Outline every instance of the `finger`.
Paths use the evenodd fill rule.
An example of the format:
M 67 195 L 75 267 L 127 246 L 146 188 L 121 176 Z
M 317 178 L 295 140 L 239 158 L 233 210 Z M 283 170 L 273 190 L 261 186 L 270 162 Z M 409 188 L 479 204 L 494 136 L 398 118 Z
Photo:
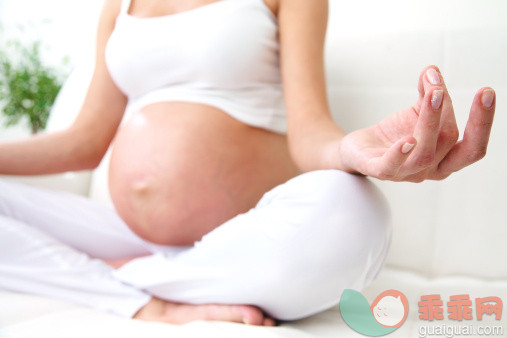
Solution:
M 459 170 L 479 160 L 485 156 L 494 116 L 496 103 L 496 96 L 493 89 L 486 87 L 479 90 L 475 96 L 472 105 L 468 121 L 465 130 L 463 140 L 457 143 L 449 152 L 443 160 L 439 163 L 438 170 L 441 175 L 448 174 Z
M 425 67 L 419 78 L 418 89 L 421 95 L 415 106 L 416 111 L 420 112 L 424 99 L 425 94 L 435 86 L 438 86 L 444 89 L 442 112 L 440 123 L 439 136 L 435 153 L 435 159 L 438 163 L 443 159 L 456 142 L 458 140 L 459 134 L 451 98 L 442 75 L 438 67 L 432 65 L 432 66 Z
M 432 165 L 435 158 L 435 154 L 439 132 L 443 101 L 443 90 L 439 87 L 435 87 L 426 93 L 421 109 L 417 123 L 416 123 L 413 136 L 417 139 L 418 145 L 412 154 L 405 168 L 408 173 L 414 173 L 419 171 Z
M 431 87 L 436 85 L 441 86 L 445 89 L 445 84 L 443 80 L 443 77 L 438 67 L 434 65 L 430 65 L 425 67 L 421 72 L 419 76 L 418 85 L 419 98 L 415 106 L 416 110 L 419 111 L 423 102 L 427 92 Z
M 428 70 L 433 69 L 439 74 L 439 79 L 442 80 L 441 72 L 440 72 L 439 68 L 435 65 L 429 65 L 431 66 L 426 66 L 421 72 L 419 76 L 418 86 L 418 90 L 419 94 L 420 94 L 418 104 L 419 102 L 419 107 L 427 91 L 427 84 L 432 82 L 429 82 L 429 76 L 431 76 L 431 74 L 427 74 Z M 439 85 L 443 81 L 441 81 L 434 84 Z
M 383 156 L 370 160 L 370 175 L 383 180 L 395 178 L 398 174 L 400 169 L 411 153 L 417 142 L 414 137 L 408 136 L 399 140 L 390 147 Z

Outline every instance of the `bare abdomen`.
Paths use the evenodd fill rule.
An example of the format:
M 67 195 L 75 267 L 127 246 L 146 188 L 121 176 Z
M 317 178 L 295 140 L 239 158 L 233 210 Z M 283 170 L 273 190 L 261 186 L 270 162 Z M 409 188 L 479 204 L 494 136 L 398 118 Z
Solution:
M 136 234 L 154 243 L 169 245 L 191 245 L 205 234 L 237 214 L 245 212 L 255 205 L 263 193 L 297 174 L 297 170 L 290 159 L 285 136 L 245 125 L 216 108 L 201 104 L 178 102 L 164 102 L 148 106 L 133 116 L 119 131 L 115 139 L 110 165 L 109 178 L 111 197 L 119 214 Z

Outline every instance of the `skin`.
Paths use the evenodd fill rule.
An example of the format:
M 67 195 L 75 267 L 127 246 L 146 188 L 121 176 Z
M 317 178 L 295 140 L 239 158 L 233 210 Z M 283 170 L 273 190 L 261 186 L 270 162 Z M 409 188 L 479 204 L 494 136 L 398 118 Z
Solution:
M 213 107 L 193 103 L 175 102 L 152 104 L 141 110 L 119 131 L 115 139 L 109 170 L 109 183 L 112 200 L 119 214 L 138 236 L 155 243 L 165 245 L 191 245 L 205 234 L 231 218 L 252 208 L 266 191 L 296 175 L 298 172 L 290 157 L 285 136 L 248 126 Z
M 420 96 L 414 105 L 392 115 L 372 126 L 346 134 L 332 119 L 327 102 L 323 59 L 323 49 L 327 22 L 328 4 L 326 0 L 265 0 L 266 5 L 279 19 L 280 61 L 288 121 L 287 137 L 244 125 L 217 109 L 203 105 L 179 102 L 159 103 L 146 107 L 137 114 L 137 118 L 118 130 L 127 100 L 112 81 L 104 62 L 104 47 L 113 29 L 120 7 L 120 0 L 106 0 L 101 16 L 97 38 L 96 68 L 84 104 L 74 124 L 66 130 L 0 145 L 0 172 L 4 174 L 44 174 L 95 168 L 115 137 L 110 171 L 112 199 L 120 215 L 134 232 L 146 239 L 163 244 L 188 245 L 227 219 L 253 206 L 264 192 L 300 172 L 333 168 L 386 180 L 420 182 L 427 179 L 440 180 L 485 156 L 497 99 L 486 100 L 486 94 L 494 93 L 489 87 L 481 88 L 474 98 L 463 140 L 459 141 L 452 103 L 441 73 L 436 66 L 427 66 L 420 74 L 418 88 Z M 265 316 L 259 308 L 248 305 L 205 304 L 201 305 L 180 304 L 154 298 L 134 316 L 138 319 L 182 323 L 197 319 L 210 319 L 243 322 L 258 325 L 275 325 L 274 320 Z M 190 1 L 134 0 L 129 13 L 136 16 L 151 17 L 186 11 L 215 1 Z M 441 104 L 435 109 L 431 102 L 433 92 L 442 90 Z M 441 83 L 431 84 L 426 74 L 430 68 L 437 73 Z M 121 260 L 106 262 L 117 268 L 133 258 L 127 257 Z M 267 173 L 264 168 L 273 168 L 277 171 Z
M 344 137 L 336 148 L 340 154 L 339 157 L 345 159 L 342 163 L 346 171 L 355 172 L 376 177 L 383 180 L 421 182 L 427 179 L 441 180 L 471 164 L 483 158 L 486 154 L 487 146 L 495 112 L 495 102 L 494 91 L 488 87 L 481 88 L 474 97 L 463 139 L 458 141 L 459 133 L 455 118 L 452 102 L 439 69 L 435 66 L 428 66 L 421 73 L 418 86 L 420 97 L 414 105 L 392 115 L 373 126 L 353 132 Z M 434 91 L 443 91 L 442 103 L 438 109 L 433 109 L 431 101 Z M 435 85 L 428 81 L 428 71 L 438 75 L 439 84 Z M 409 152 L 403 154 L 402 149 L 405 144 L 414 145 Z M 488 100 L 488 95 L 493 95 L 492 101 Z

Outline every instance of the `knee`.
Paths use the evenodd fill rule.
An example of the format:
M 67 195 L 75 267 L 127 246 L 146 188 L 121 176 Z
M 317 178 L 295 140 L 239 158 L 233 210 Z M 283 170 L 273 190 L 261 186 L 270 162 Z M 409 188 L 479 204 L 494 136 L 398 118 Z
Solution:
M 300 176 L 302 182 L 301 185 L 317 199 L 321 200 L 323 206 L 331 206 L 346 205 L 353 208 L 351 211 L 362 211 L 372 209 L 379 213 L 379 216 L 384 217 L 389 214 L 387 202 L 385 198 L 378 188 L 367 178 L 363 176 L 348 173 L 338 170 L 321 170 L 306 173 Z
M 379 271 L 385 260 L 391 242 L 392 228 L 390 210 L 387 200 L 382 193 L 370 180 L 365 177 L 334 170 L 326 170 L 315 174 L 313 181 L 319 184 L 314 203 L 313 222 L 309 221 L 310 227 L 322 234 L 314 244 L 321 254 L 314 254 L 315 265 L 321 263 L 322 270 L 326 267 L 332 267 L 334 271 L 341 271 L 335 277 L 337 283 L 345 281 L 344 287 L 361 289 L 370 283 Z
M 390 237 L 391 233 L 391 213 L 387 200 L 381 191 L 368 178 L 339 171 L 333 170 L 329 170 L 323 173 L 324 179 L 330 183 L 326 184 L 322 184 L 323 189 L 321 198 L 327 201 L 327 214 L 323 209 L 320 212 L 330 218 L 329 223 L 338 226 L 345 226 L 352 236 L 358 239 L 363 239 L 366 246 L 377 246 L 385 241 L 386 237 Z
M 374 279 L 383 266 L 389 244 L 388 239 L 383 243 L 376 243 L 365 238 L 352 242 L 348 239 L 326 243 L 318 247 L 309 248 L 301 247 L 290 257 L 275 257 L 261 269 L 262 275 L 251 276 L 246 284 L 250 285 L 250 290 L 255 289 L 256 298 L 251 303 L 259 306 L 272 317 L 281 320 L 298 320 L 321 312 L 338 305 L 342 292 L 346 289 L 362 290 Z
M 291 213 L 289 223 L 298 224 L 297 235 L 289 235 L 291 243 L 284 244 L 283 250 L 273 252 L 272 260 L 263 269 L 267 272 L 260 278 L 258 286 L 268 313 L 281 320 L 293 320 L 303 318 L 337 305 L 343 289 L 361 289 L 371 282 L 383 265 L 390 241 L 391 232 L 388 206 L 383 196 L 377 188 L 365 178 L 338 171 L 330 171 L 312 172 L 312 174 L 302 178 L 299 184 L 301 198 L 295 198 L 292 191 L 292 199 L 297 201 L 298 209 Z
M 391 232 L 390 210 L 386 199 L 379 189 L 368 179 L 362 176 L 354 175 L 338 170 L 321 170 L 306 173 L 290 180 L 271 196 L 269 203 L 273 205 L 273 210 L 280 210 L 287 214 L 286 220 L 291 223 L 297 224 L 303 229 L 308 228 L 312 231 L 329 234 L 327 238 L 339 238 L 343 240 L 347 237 L 352 237 L 356 240 L 362 239 L 367 242 L 372 239 L 371 245 L 375 245 L 375 239 L 383 240 Z
M 385 258 L 385 251 L 380 247 L 372 247 L 371 242 L 365 243 L 355 243 L 355 247 L 350 247 L 349 243 L 334 242 L 334 246 L 347 246 L 350 251 L 338 250 L 331 252 L 326 249 L 321 252 L 318 247 L 313 250 L 301 248 L 302 255 L 283 258 L 275 258 L 262 269 L 262 275 L 252 276 L 247 283 L 250 287 L 250 291 L 255 290 L 255 298 L 250 302 L 259 306 L 269 315 L 277 319 L 290 321 L 304 318 L 319 313 L 339 304 L 342 292 L 346 289 L 362 290 L 379 271 Z

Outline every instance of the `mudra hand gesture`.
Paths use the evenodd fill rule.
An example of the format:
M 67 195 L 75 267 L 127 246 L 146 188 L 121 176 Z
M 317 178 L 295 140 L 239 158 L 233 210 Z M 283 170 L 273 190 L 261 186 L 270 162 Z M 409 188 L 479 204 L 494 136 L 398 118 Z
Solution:
M 482 88 L 476 93 L 462 140 L 458 141 L 459 134 L 455 118 L 452 102 L 439 69 L 434 66 L 429 66 L 424 69 L 419 78 L 418 88 L 420 95 L 415 105 L 398 112 L 370 127 L 349 133 L 341 141 L 339 152 L 342 163 L 346 171 L 355 172 L 385 180 L 420 182 L 427 179 L 440 180 L 484 157 L 487 147 L 495 110 L 495 92 L 489 87 Z

